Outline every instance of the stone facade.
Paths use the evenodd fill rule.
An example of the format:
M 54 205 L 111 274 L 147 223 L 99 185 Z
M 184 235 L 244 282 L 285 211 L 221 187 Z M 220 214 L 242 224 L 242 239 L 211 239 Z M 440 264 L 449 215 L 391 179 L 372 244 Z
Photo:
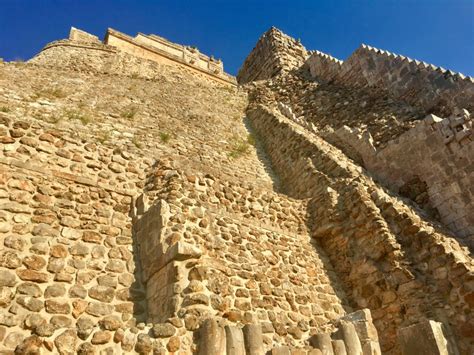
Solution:
M 468 251 L 441 226 L 372 178 L 362 166 L 369 166 L 368 157 L 355 136 L 367 110 L 384 110 L 404 118 L 396 128 L 386 128 L 385 117 L 374 124 L 372 152 L 393 151 L 393 138 L 411 134 L 418 112 L 405 103 L 387 102 L 365 89 L 350 97 L 346 89 L 321 83 L 321 95 L 306 101 L 316 83 L 305 79 L 307 52 L 301 44 L 273 28 L 259 42 L 238 76 L 241 82 L 259 81 L 238 88 L 222 73 L 222 64 L 155 35 L 140 34 L 133 38 L 109 29 L 106 44 L 81 30 L 71 29 L 70 39 L 52 43 L 28 63 L 0 63 L 0 353 L 119 354 L 382 354 L 411 353 L 414 334 L 425 334 L 426 349 L 468 354 L 473 345 L 472 285 L 473 261 Z M 444 136 L 443 145 L 454 152 L 471 146 L 470 116 L 462 110 L 457 116 L 422 124 Z M 432 184 L 419 173 L 416 182 L 399 177 L 402 190 L 430 191 Z M 315 100 L 326 108 L 323 115 L 336 117 L 334 127 L 309 116 Z M 360 122 L 343 128 L 353 111 Z M 351 104 L 331 105 L 345 97 Z M 469 214 L 463 222 L 470 227 Z M 337 135 L 342 130 L 353 135 Z
M 468 251 L 464 249 L 440 228 L 426 220 L 403 202 L 379 188 L 363 170 L 354 164 L 339 151 L 317 136 L 313 135 L 279 113 L 263 106 L 255 106 L 247 112 L 256 130 L 259 134 L 286 189 L 286 193 L 295 198 L 309 198 L 308 212 L 311 235 L 319 240 L 324 251 L 329 257 L 346 286 L 349 300 L 359 307 L 370 307 L 374 322 L 381 335 L 382 350 L 388 350 L 396 345 L 396 328 L 421 321 L 426 318 L 434 318 L 451 325 L 455 330 L 462 347 L 467 350 L 472 344 L 469 321 L 465 323 L 464 312 L 472 313 L 469 297 L 463 299 L 451 296 L 465 294 L 464 287 L 473 269 L 473 263 Z M 463 272 L 458 273 L 457 268 L 462 265 Z
M 474 250 L 474 216 L 470 211 L 474 210 L 474 192 L 472 186 L 474 179 L 474 172 L 470 168 L 474 151 L 474 141 L 472 133 L 472 121 L 468 112 L 464 111 L 450 118 L 442 119 L 434 115 L 430 115 L 410 130 L 401 135 L 395 140 L 390 142 L 382 149 L 376 149 L 372 144 L 370 133 L 363 134 L 346 126 L 325 137 L 332 141 L 337 140 L 347 145 L 360 154 L 364 165 L 378 180 L 383 182 L 392 189 L 412 199 L 426 210 L 434 212 L 438 216 L 439 220 L 453 232 L 463 244 Z M 427 187 L 419 189 L 420 182 Z
M 136 76 L 143 76 L 158 75 L 157 67 L 164 65 L 176 67 L 202 75 L 204 79 L 226 84 L 236 85 L 235 78 L 224 72 L 222 61 L 207 56 L 199 52 L 197 48 L 175 44 L 159 36 L 139 33 L 135 38 L 112 29 L 108 28 L 103 43 L 95 36 L 75 28 L 71 28 L 69 39 L 55 41 L 47 44 L 39 54 L 31 61 L 49 65 L 75 65 L 83 70 L 90 67 L 111 73 L 127 72 Z M 83 61 L 91 59 L 91 51 L 97 57 L 92 63 Z
M 276 76 L 255 86 L 249 86 L 253 101 L 267 105 L 278 101 L 283 114 L 343 150 L 345 154 L 368 170 L 378 181 L 392 190 L 411 199 L 431 216 L 444 224 L 463 245 L 473 248 L 472 191 L 473 176 L 471 159 L 473 145 L 472 126 L 469 111 L 451 106 L 448 111 L 452 113 L 449 119 L 442 120 L 433 115 L 421 122 L 427 115 L 427 108 L 413 107 L 408 104 L 414 100 L 427 101 L 417 96 L 392 95 L 390 91 L 398 89 L 399 81 L 389 82 L 387 78 L 396 78 L 399 72 L 405 72 L 406 64 L 394 71 L 386 71 L 393 66 L 379 60 L 393 57 L 382 53 L 373 58 L 367 55 L 379 52 L 364 45 L 344 63 L 320 52 L 315 51 L 300 70 Z M 410 83 L 418 85 L 428 80 L 427 89 L 409 91 L 428 95 L 432 103 L 439 99 L 447 100 L 452 104 L 464 104 L 469 107 L 471 87 L 470 78 L 464 78 L 461 86 L 452 87 L 449 94 L 430 84 L 431 76 L 424 76 Z M 305 76 L 305 70 L 309 70 L 312 75 L 326 82 L 314 82 Z M 378 69 L 361 65 L 365 61 L 375 61 Z M 366 76 L 376 85 L 362 84 Z M 352 84 L 357 85 L 357 91 L 348 91 Z M 417 78 L 425 72 L 419 70 L 413 78 Z M 450 100 L 454 94 L 461 101 Z M 402 101 L 398 101 L 388 96 L 397 97 Z M 436 85 L 441 81 L 435 79 Z M 380 87 L 385 90 L 377 92 Z

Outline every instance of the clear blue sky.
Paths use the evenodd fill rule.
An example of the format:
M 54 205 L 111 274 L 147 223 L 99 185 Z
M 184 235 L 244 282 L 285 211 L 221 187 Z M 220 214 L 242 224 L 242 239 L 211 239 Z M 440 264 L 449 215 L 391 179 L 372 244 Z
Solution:
M 7 60 L 30 58 L 48 42 L 67 37 L 71 25 L 103 37 L 107 26 L 132 35 L 137 32 L 156 33 L 178 43 L 195 45 L 203 52 L 223 59 L 226 71 L 235 74 L 246 56 L 253 47 L 260 35 L 273 25 L 301 41 L 309 49 L 318 49 L 344 60 L 362 43 L 421 60 L 469 75 L 474 77 L 474 0 L 293 0 L 289 1 L 271 0 L 228 0 L 188 1 L 170 0 L 166 1 L 138 0 L 0 0 L 0 56 Z

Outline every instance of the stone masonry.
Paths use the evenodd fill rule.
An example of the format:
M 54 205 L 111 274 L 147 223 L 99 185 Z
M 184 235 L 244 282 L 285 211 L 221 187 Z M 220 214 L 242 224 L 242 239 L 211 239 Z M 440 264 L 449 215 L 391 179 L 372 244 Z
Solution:
M 105 40 L 72 27 L 69 39 L 52 42 L 29 62 L 0 63 L 0 353 L 5 354 L 289 354 L 413 354 L 417 353 L 469 354 L 474 345 L 473 286 L 474 263 L 467 247 L 472 240 L 472 122 L 467 103 L 469 91 L 438 91 L 439 79 L 422 78 L 432 90 L 423 103 L 436 103 L 440 117 L 428 114 L 426 105 L 413 107 L 412 97 L 397 91 L 397 83 L 375 78 L 383 73 L 379 66 L 367 69 L 359 54 L 349 61 L 373 82 L 386 86 L 385 92 L 357 81 L 357 91 L 337 80 L 338 72 L 345 64 L 306 49 L 300 43 L 273 27 L 264 34 L 246 60 L 236 79 L 223 72 L 222 62 L 153 34 L 131 37 L 109 28 Z

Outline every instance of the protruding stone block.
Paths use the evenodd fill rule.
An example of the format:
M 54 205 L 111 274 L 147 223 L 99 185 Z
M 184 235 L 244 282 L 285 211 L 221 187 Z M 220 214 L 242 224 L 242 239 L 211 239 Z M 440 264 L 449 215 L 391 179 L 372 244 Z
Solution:
M 258 324 L 248 324 L 244 326 L 243 331 L 245 342 L 245 348 L 248 355 L 265 355 L 263 344 L 262 327 Z
M 226 333 L 223 327 L 218 324 L 216 320 L 212 319 L 208 319 L 203 322 L 200 330 L 199 355 L 220 354 L 226 354 Z
M 232 326 L 225 326 L 226 339 L 226 343 L 227 355 L 245 355 L 245 346 L 243 334 L 242 329 L 238 327 Z
M 334 355 L 347 355 L 346 348 L 343 340 L 333 340 L 332 343 L 333 349 L 334 351 Z
M 71 26 L 69 37 L 69 39 L 74 41 L 85 42 L 96 43 L 100 44 L 101 42 L 97 36 L 88 33 L 82 30 L 72 27 Z
M 308 355 L 323 355 L 322 351 L 319 349 L 313 349 L 308 351 Z
M 426 321 L 403 328 L 399 330 L 398 335 L 399 342 L 401 349 L 403 355 L 410 355 L 414 354 L 419 355 L 449 355 L 458 353 L 454 349 L 450 349 L 450 345 L 443 334 L 442 323 L 436 322 L 432 320 L 426 320 Z
M 330 335 L 330 334 L 325 333 L 327 334 L 318 334 L 314 336 L 310 339 L 310 344 L 314 347 L 320 349 L 323 355 L 334 355 L 332 344 L 332 341 Z

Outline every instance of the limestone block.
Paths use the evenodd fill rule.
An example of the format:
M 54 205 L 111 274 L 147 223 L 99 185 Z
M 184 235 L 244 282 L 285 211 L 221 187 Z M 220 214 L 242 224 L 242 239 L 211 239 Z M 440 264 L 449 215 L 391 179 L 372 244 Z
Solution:
M 347 355 L 346 348 L 343 340 L 334 340 L 333 339 L 332 344 L 334 351 L 334 355 Z
M 288 346 L 281 346 L 279 347 L 273 348 L 271 352 L 271 355 L 290 355 L 290 350 Z
M 380 355 L 381 353 L 380 343 L 378 342 L 367 340 L 363 341 L 361 341 L 363 355 Z
M 363 309 L 351 313 L 341 318 L 343 320 L 351 322 L 354 326 L 361 344 L 362 348 L 362 352 L 364 355 L 369 354 L 381 354 L 380 344 L 379 343 L 378 334 L 376 329 L 372 322 L 371 314 L 369 309 Z
M 362 347 L 355 328 L 353 324 L 344 320 L 340 321 L 339 329 L 335 335 L 335 338 L 338 339 L 343 340 L 345 345 L 346 351 L 348 355 L 362 355 Z
M 227 355 L 245 355 L 245 346 L 243 334 L 242 329 L 238 327 L 232 326 L 225 326 L 226 338 L 226 343 Z
M 168 250 L 165 256 L 165 258 L 168 262 L 174 260 L 179 260 L 179 261 L 188 259 L 193 258 L 198 258 L 202 255 L 202 251 L 197 247 L 191 244 L 184 242 L 178 242 L 171 246 Z
M 226 354 L 226 333 L 223 327 L 218 324 L 216 320 L 212 319 L 208 319 L 201 325 L 200 333 L 199 350 L 198 354 L 202 355 L 215 354 Z
M 310 344 L 314 347 L 320 349 L 323 355 L 334 355 L 330 334 L 325 333 L 323 334 L 318 334 L 312 337 L 310 341 Z
M 263 344 L 263 340 L 262 329 L 259 324 L 246 324 L 243 329 L 245 344 L 246 351 L 248 355 L 261 355 L 265 354 Z
M 414 354 L 421 355 L 441 355 L 456 354 L 455 350 L 450 348 L 448 342 L 443 333 L 442 323 L 436 322 L 432 320 L 425 320 L 425 321 L 400 329 L 398 333 L 398 340 L 403 354 L 408 355 Z
M 101 42 L 97 36 L 88 33 L 82 30 L 72 27 L 71 26 L 69 37 L 70 40 L 84 42 L 101 43 Z

